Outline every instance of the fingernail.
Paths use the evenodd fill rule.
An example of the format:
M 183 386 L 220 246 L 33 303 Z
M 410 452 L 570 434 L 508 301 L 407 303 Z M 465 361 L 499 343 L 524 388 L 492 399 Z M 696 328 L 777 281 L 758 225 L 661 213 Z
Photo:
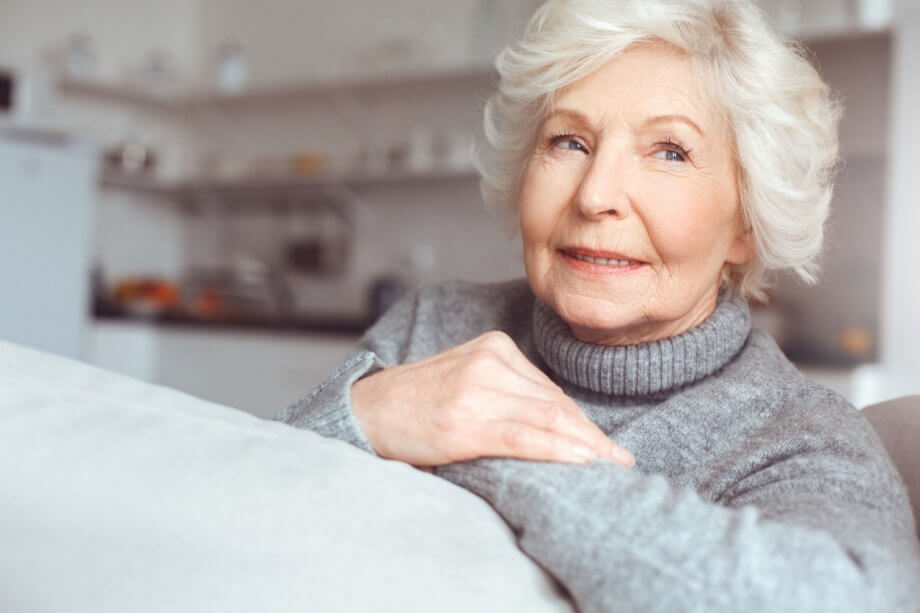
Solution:
M 597 458 L 595 451 L 588 447 L 579 445 L 574 445 L 572 449 L 574 454 L 582 461 L 588 462 L 593 460 Z
M 627 450 L 620 448 L 611 449 L 610 457 L 625 465 L 630 468 L 636 467 L 636 459 L 634 455 Z

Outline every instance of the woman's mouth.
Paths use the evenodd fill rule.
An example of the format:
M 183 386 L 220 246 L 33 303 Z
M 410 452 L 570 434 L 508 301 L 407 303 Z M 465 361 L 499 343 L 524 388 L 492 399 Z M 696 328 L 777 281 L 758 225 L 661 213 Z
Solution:
M 627 266 L 635 262 L 631 260 L 597 257 L 593 257 L 576 253 L 568 253 L 573 257 L 586 262 L 594 264 L 621 266 Z
M 645 262 L 638 261 L 630 259 L 620 254 L 590 250 L 561 249 L 559 252 L 568 266 L 575 271 L 594 277 L 604 277 L 623 274 L 637 270 L 645 265 Z

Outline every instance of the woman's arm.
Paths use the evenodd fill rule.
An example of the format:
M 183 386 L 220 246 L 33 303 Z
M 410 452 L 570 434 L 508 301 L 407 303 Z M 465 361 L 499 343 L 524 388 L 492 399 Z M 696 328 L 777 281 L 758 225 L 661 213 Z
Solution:
M 355 354 L 326 378 L 306 396 L 292 404 L 274 416 L 274 420 L 284 422 L 299 428 L 309 429 L 325 437 L 339 439 L 374 455 L 378 455 L 362 430 L 355 416 L 350 396 L 352 385 L 359 379 L 387 367 L 376 353 L 361 347 Z
M 437 467 L 434 473 L 486 498 L 514 529 L 521 548 L 557 578 L 570 591 L 580 611 L 746 611 L 920 611 L 920 558 L 914 529 L 902 490 L 888 474 L 870 475 L 865 463 L 840 458 L 830 479 L 800 472 L 801 458 L 796 458 L 796 474 L 787 474 L 780 461 L 768 469 L 726 507 L 705 501 L 689 487 L 675 491 L 662 476 L 649 476 L 606 462 L 572 465 L 503 459 L 483 459 Z
M 327 377 L 307 395 L 279 412 L 274 418 L 300 428 L 308 429 L 326 437 L 339 439 L 362 449 L 371 454 L 378 455 L 365 435 L 355 417 L 351 399 L 351 388 L 356 381 L 402 361 L 411 335 L 418 303 L 418 294 L 411 294 L 400 300 L 391 308 L 362 336 L 354 355 Z

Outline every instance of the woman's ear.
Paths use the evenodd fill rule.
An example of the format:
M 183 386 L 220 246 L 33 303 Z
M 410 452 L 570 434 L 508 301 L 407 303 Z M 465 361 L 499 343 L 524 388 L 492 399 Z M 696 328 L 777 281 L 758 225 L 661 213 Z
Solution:
M 735 239 L 730 248 L 726 258 L 726 263 L 733 265 L 742 265 L 746 264 L 752 260 L 754 256 L 753 241 L 752 230 L 748 229 L 741 232 Z

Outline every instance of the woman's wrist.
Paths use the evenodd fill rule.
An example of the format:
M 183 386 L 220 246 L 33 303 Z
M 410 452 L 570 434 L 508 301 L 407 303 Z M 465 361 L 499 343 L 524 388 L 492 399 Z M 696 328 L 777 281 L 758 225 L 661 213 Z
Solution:
M 353 415 L 358 427 L 376 453 L 380 456 L 379 447 L 375 440 L 374 428 L 372 424 L 370 405 L 368 395 L 368 381 L 375 375 L 371 375 L 360 378 L 353 383 L 350 390 L 350 402 Z

